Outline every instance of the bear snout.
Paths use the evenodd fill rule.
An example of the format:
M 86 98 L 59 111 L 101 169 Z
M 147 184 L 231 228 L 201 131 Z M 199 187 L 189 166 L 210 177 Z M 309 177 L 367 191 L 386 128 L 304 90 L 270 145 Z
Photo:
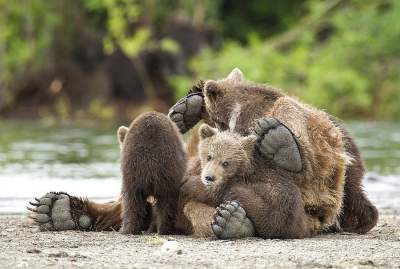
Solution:
M 210 186 L 214 184 L 215 178 L 213 175 L 205 175 L 201 177 L 202 181 L 203 184 L 207 186 Z
M 205 175 L 205 180 L 208 181 L 213 182 L 214 181 L 214 177 L 212 176 L 208 176 L 210 175 L 206 176 Z

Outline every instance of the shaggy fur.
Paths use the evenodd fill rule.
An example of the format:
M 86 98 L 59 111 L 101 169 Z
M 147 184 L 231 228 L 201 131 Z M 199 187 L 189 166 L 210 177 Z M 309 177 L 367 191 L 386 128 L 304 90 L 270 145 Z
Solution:
M 264 158 L 255 150 L 256 140 L 255 136 L 242 137 L 238 134 L 227 131 L 219 132 L 207 125 L 203 125 L 200 129 L 200 142 L 199 147 L 202 170 L 201 179 L 213 201 L 207 201 L 211 205 L 218 205 L 231 200 L 238 201 L 242 205 L 255 228 L 256 235 L 265 238 L 302 238 L 310 235 L 314 232 L 312 224 L 304 210 L 304 206 L 299 188 L 285 176 L 274 169 L 274 165 L 266 164 Z
M 260 236 L 301 237 L 317 233 L 332 227 L 350 232 L 365 233 L 375 226 L 378 218 L 378 212 L 364 194 L 361 185 L 364 169 L 361 157 L 353 140 L 344 129 L 326 113 L 304 104 L 271 87 L 256 84 L 245 81 L 240 71 L 234 70 L 226 79 L 201 83 L 188 99 L 192 100 L 187 106 L 184 98 L 177 106 L 170 109 L 171 120 L 179 120 L 180 129 L 185 130 L 201 119 L 222 131 L 227 130 L 233 113 L 240 106 L 234 128 L 240 135 L 245 136 L 252 134 L 256 119 L 271 117 L 276 119 L 290 130 L 296 140 L 302 160 L 302 166 L 300 172 L 291 172 L 281 168 L 269 159 L 258 157 L 252 163 L 255 172 L 250 189 L 247 184 L 232 187 L 232 193 L 237 194 L 222 199 L 242 199 L 243 206 L 253 221 Z M 201 181 L 201 164 L 199 155 L 196 149 L 197 139 L 190 143 L 190 154 L 178 198 L 178 208 L 174 232 L 204 237 L 213 235 L 210 225 L 219 202 L 207 189 Z M 142 163 L 143 157 L 140 151 L 131 153 L 136 161 L 152 173 L 159 171 L 178 173 L 177 178 L 181 178 L 181 173 L 185 168 L 175 166 L 185 163 L 171 160 L 171 154 L 180 155 L 185 153 L 179 146 L 168 151 L 160 150 L 163 146 L 164 137 L 171 141 L 179 141 L 180 137 L 176 130 L 170 128 L 171 122 L 164 117 L 157 128 L 151 129 L 142 124 L 136 132 L 142 133 L 140 145 L 148 148 L 158 144 L 155 157 L 157 161 L 170 158 L 168 166 L 162 167 Z M 118 226 L 120 221 L 118 201 L 111 205 L 96 204 L 84 199 L 84 206 L 71 207 L 76 213 L 89 215 L 94 221 L 93 230 L 103 230 Z M 127 218 L 127 222 L 135 223 L 134 233 L 143 228 L 148 211 L 144 196 L 159 192 L 153 191 L 143 193 L 139 192 L 141 198 L 141 214 L 131 215 Z M 133 185 L 142 190 L 141 182 L 148 183 L 145 179 L 136 179 L 127 173 L 123 193 L 128 194 Z M 203 98 L 202 109 L 196 108 L 194 114 L 187 111 L 192 106 L 198 104 L 199 97 Z M 285 233 L 274 233 L 274 227 L 286 227 Z M 269 226 L 262 227 L 255 223 L 264 223 Z M 125 169 L 134 175 L 138 171 Z M 259 206 L 267 202 L 270 206 Z M 151 186 L 148 190 L 152 190 L 156 186 Z M 163 136 L 156 136 L 161 131 Z M 282 218 L 282 211 L 287 217 Z M 259 231 L 270 231 L 263 234 Z M 189 126 L 185 123 L 189 118 Z M 166 184 L 161 184 L 163 190 Z M 298 228 L 292 226 L 295 222 Z M 258 178 L 265 180 L 254 180 Z
M 121 200 L 122 216 L 122 223 L 121 232 L 135 234 L 147 229 L 152 218 L 151 211 L 152 206 L 147 200 L 148 196 L 153 196 L 157 201 L 154 208 L 157 232 L 161 234 L 168 234 L 173 233 L 174 229 L 178 203 L 179 189 L 186 167 L 186 157 L 183 148 L 181 137 L 175 125 L 163 114 L 151 112 L 141 115 L 130 125 L 129 129 L 121 127 L 118 132 L 121 145 L 121 160 L 122 182 Z

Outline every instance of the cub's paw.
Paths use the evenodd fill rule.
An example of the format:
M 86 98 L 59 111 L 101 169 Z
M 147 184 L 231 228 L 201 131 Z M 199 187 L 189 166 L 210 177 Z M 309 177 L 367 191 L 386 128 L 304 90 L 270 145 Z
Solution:
M 82 209 L 82 205 L 79 199 L 62 192 L 51 192 L 38 199 L 36 197 L 34 202 L 30 202 L 31 207 L 26 208 L 32 212 L 33 212 L 30 217 L 39 227 L 41 231 L 52 231 L 75 230 L 86 230 L 90 228 L 92 220 L 89 216 L 79 213 Z
M 241 207 L 239 203 L 235 201 L 229 201 L 222 204 L 216 209 L 217 211 L 214 216 L 214 219 L 211 225 L 214 233 L 219 239 L 232 239 L 248 237 L 253 237 L 255 234 L 254 226 L 250 219 L 246 215 L 245 210 Z
M 280 167 L 292 172 L 299 172 L 302 168 L 302 162 L 298 146 L 290 130 L 276 119 L 271 117 L 266 117 L 256 121 L 255 132 L 258 138 L 257 141 L 257 146 L 260 151 L 265 157 L 273 160 Z
M 201 120 L 202 109 L 204 104 L 202 92 L 196 92 L 189 95 L 179 100 L 174 106 L 170 108 L 168 115 L 171 120 L 176 123 L 181 132 L 184 133 L 191 129 L 195 125 Z

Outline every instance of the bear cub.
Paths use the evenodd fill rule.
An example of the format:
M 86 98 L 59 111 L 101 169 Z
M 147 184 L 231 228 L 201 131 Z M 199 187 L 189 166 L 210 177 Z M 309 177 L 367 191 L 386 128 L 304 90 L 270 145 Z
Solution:
M 274 167 L 265 162 L 256 149 L 257 136 L 253 135 L 243 136 L 230 130 L 221 132 L 204 123 L 199 130 L 199 148 L 201 168 L 201 181 L 206 187 L 206 191 L 212 205 L 219 205 L 211 227 L 217 237 L 224 238 L 224 233 L 229 234 L 233 232 L 226 230 L 233 228 L 241 233 L 235 235 L 235 238 L 253 236 L 258 236 L 264 238 L 303 238 L 311 235 L 311 224 L 305 213 L 300 191 L 297 186 L 286 177 L 284 173 L 269 167 Z
M 129 128 L 123 126 L 119 128 L 118 134 L 121 150 L 121 164 L 122 180 L 121 203 L 122 209 L 121 213 L 122 221 L 121 232 L 127 234 L 137 234 L 144 230 L 155 228 L 159 234 L 173 234 L 178 207 L 179 190 L 186 168 L 186 155 L 179 131 L 174 123 L 165 115 L 155 112 L 150 112 L 141 115 L 132 122 Z M 147 199 L 151 196 L 155 198 L 155 205 L 150 204 Z M 168 156 L 160 159 L 159 156 Z
M 221 202 L 222 196 L 228 185 L 234 184 L 236 182 L 245 182 L 247 176 L 251 174 L 252 168 L 251 161 L 257 138 L 253 135 L 244 137 L 240 136 L 240 134 L 228 131 L 220 132 L 216 129 L 204 123 L 199 130 L 200 138 L 199 149 L 201 165 L 201 181 L 213 195 L 216 200 L 216 203 Z
M 233 187 L 247 184 L 247 177 L 252 174 L 253 167 L 252 160 L 256 142 L 256 136 L 249 136 L 243 137 L 236 133 L 229 131 L 220 132 L 204 123 L 199 130 L 199 148 L 201 168 L 201 182 L 206 186 L 207 196 L 211 198 L 211 203 L 219 205 L 213 221 L 211 227 L 214 233 L 218 238 L 222 239 L 235 238 L 251 237 L 255 235 L 254 226 L 250 219 L 247 217 L 246 212 L 239 201 L 238 197 L 230 195 L 232 191 L 236 192 Z

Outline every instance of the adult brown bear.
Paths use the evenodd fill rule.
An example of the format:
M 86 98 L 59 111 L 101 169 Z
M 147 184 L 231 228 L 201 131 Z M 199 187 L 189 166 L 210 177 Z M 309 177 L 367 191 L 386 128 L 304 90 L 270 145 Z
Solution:
M 301 192 L 301 201 L 304 205 L 304 211 L 312 221 L 312 234 L 330 228 L 360 233 L 365 233 L 375 226 L 378 218 L 377 210 L 366 197 L 362 189 L 361 182 L 364 172 L 363 164 L 356 145 L 345 130 L 331 117 L 323 112 L 299 102 L 270 87 L 255 84 L 245 81 L 241 72 L 235 68 L 227 78 L 216 81 L 208 81 L 194 88 L 193 92 L 181 100 L 171 108 L 169 115 L 182 132 L 189 130 L 201 119 L 223 131 L 234 126 L 236 132 L 244 136 L 253 133 L 258 136 L 257 150 L 264 157 L 267 165 L 285 175 L 288 181 L 294 183 Z M 64 194 L 50 193 L 41 198 L 35 205 L 37 213 L 34 217 L 43 229 L 61 230 L 66 229 L 100 230 L 119 229 L 121 224 L 120 201 L 103 204 L 97 204 L 93 202 Z M 200 236 L 212 235 L 210 224 L 216 212 L 199 185 L 201 172 L 198 155 L 196 151 L 189 159 L 188 165 L 180 195 L 180 211 L 176 227 L 176 233 L 193 234 Z M 235 232 L 229 227 L 238 227 L 239 230 L 249 228 L 237 224 L 243 223 L 233 217 L 225 229 L 233 232 L 224 238 L 236 237 L 241 231 Z

